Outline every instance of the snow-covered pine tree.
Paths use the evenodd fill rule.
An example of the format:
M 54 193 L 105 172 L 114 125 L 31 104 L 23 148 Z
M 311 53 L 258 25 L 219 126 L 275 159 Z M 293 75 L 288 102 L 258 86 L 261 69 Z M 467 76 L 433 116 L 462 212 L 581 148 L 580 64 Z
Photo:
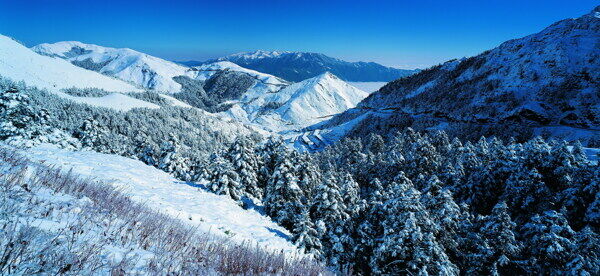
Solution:
M 96 120 L 92 118 L 89 118 L 84 120 L 82 124 L 76 134 L 76 137 L 80 140 L 82 147 L 92 149 L 99 152 L 108 153 L 109 151 L 107 143 L 108 143 L 108 138 L 109 132 L 106 127 L 102 125 Z
M 590 196 L 591 200 L 586 209 L 584 221 L 597 229 L 600 227 L 600 166 L 595 166 L 595 172 L 590 182 L 583 190 Z
M 449 259 L 443 247 L 439 244 L 434 235 L 434 223 L 420 201 L 421 194 L 414 188 L 412 183 L 402 172 L 396 178 L 392 185 L 393 189 L 392 196 L 384 205 L 385 218 L 382 223 L 384 232 L 380 243 L 376 246 L 371 263 L 371 269 L 374 274 L 395 275 L 410 274 L 458 275 L 458 269 Z
M 261 167 L 258 173 L 258 183 L 260 188 L 264 191 L 266 187 L 269 180 L 273 174 L 278 163 L 280 158 L 282 158 L 288 153 L 288 149 L 285 146 L 283 140 L 279 137 L 269 137 L 265 143 L 257 149 L 257 154 L 261 161 L 260 160 Z
M 441 165 L 441 157 L 434 146 L 432 145 L 427 136 L 416 135 L 406 131 L 405 136 L 408 141 L 415 141 L 405 144 L 404 155 L 406 162 L 405 173 L 412 178 L 419 174 L 427 175 L 428 176 L 437 173 Z
M 600 275 L 600 235 L 593 230 L 592 227 L 587 226 L 576 233 L 575 240 L 577 247 L 576 251 L 578 255 L 575 261 L 573 261 L 567 265 L 567 270 L 570 275 Z
M 296 161 L 287 154 L 283 154 L 278 157 L 278 161 L 273 173 L 265 189 L 265 193 L 263 202 L 265 207 L 266 213 L 277 222 L 287 229 L 292 229 L 296 222 L 301 220 L 300 216 L 303 205 L 302 203 L 303 193 L 298 184 L 299 180 L 295 169 L 296 167 L 294 163 Z
M 37 143 L 44 142 L 51 142 L 59 144 L 66 147 L 75 147 L 75 145 L 70 137 L 61 131 L 50 127 L 48 122 L 50 118 L 48 111 L 43 108 L 36 108 L 32 106 L 28 95 L 15 86 L 10 86 L 0 92 L 0 141 L 17 146 L 32 146 Z
M 260 162 L 259 157 L 255 154 L 254 143 L 247 137 L 239 137 L 230 147 L 226 155 L 226 156 L 230 161 L 233 166 L 234 171 L 236 171 L 240 177 L 239 181 L 244 190 L 246 195 L 257 199 L 261 199 L 263 195 L 263 191 L 259 184 L 258 175 L 260 168 Z
M 455 202 L 450 191 L 448 189 L 442 188 L 442 184 L 434 174 L 428 181 L 427 188 L 421 198 L 421 202 L 428 211 L 431 218 L 434 224 L 434 234 L 437 240 L 447 251 L 446 251 L 449 256 L 459 254 L 458 249 L 457 237 L 460 223 L 463 220 L 462 213 L 459 206 Z
M 377 244 L 377 240 L 383 235 L 383 231 L 381 223 L 383 220 L 385 213 L 384 214 L 383 204 L 388 198 L 389 193 L 385 191 L 383 185 L 378 178 L 375 178 L 370 185 L 369 197 L 367 199 L 368 206 L 366 208 L 363 220 L 358 223 L 355 236 L 355 246 L 353 251 L 355 257 L 353 270 L 367 274 L 370 270 L 370 264 L 374 249 Z
M 519 166 L 511 176 L 507 179 L 505 186 L 505 191 L 501 199 L 502 200 L 506 201 L 511 210 L 526 214 L 536 213 L 540 210 L 545 210 L 545 207 L 541 206 L 553 202 L 552 198 L 552 194 L 548 188 L 542 180 L 542 177 L 535 168 L 531 169 L 521 166 Z
M 292 241 L 303 251 L 310 254 L 314 255 L 317 259 L 321 259 L 323 254 L 323 247 L 320 240 L 323 234 L 319 230 L 313 223 L 310 216 L 308 208 L 302 208 L 302 210 L 298 220 L 294 226 L 292 232 L 294 235 Z
M 208 174 L 207 179 L 209 181 L 208 188 L 213 192 L 217 194 L 230 196 L 234 200 L 239 202 L 243 193 L 243 189 L 239 183 L 239 177 L 233 169 L 233 167 L 230 161 L 215 153 L 211 157 L 209 165 L 207 170 Z
M 347 215 L 348 219 L 339 222 L 336 229 L 333 248 L 335 257 L 332 259 L 342 268 L 346 268 L 352 263 L 354 258 L 353 251 L 356 246 L 356 240 L 357 238 L 356 229 L 360 222 L 362 222 L 366 202 L 359 197 L 359 186 L 358 184 L 349 173 L 342 173 L 339 182 L 339 187 L 343 205 L 339 208 L 345 208 L 344 212 Z
M 299 177 L 299 188 L 303 191 L 304 197 L 302 203 L 307 206 L 311 206 L 314 193 L 314 191 L 318 185 L 321 180 L 321 171 L 314 161 L 311 154 L 299 154 L 298 160 L 298 164 L 296 167 L 297 173 Z
M 482 235 L 485 239 L 490 248 L 493 253 L 490 255 L 486 265 L 502 275 L 507 274 L 520 273 L 517 271 L 513 270 L 512 264 L 520 250 L 520 246 L 515 237 L 514 230 L 516 225 L 512 220 L 508 211 L 508 207 L 505 202 L 499 202 L 493 209 L 490 215 L 486 216 L 483 220 L 483 224 L 480 230 Z
M 188 161 L 181 153 L 180 150 L 181 146 L 180 146 L 178 138 L 174 135 L 170 135 L 169 139 L 162 144 L 160 148 L 160 156 L 158 162 L 158 168 L 166 172 L 174 174 L 178 178 L 187 181 L 189 181 L 191 178 Z
M 344 225 L 350 218 L 347 207 L 344 203 L 339 183 L 340 176 L 333 170 L 329 169 L 324 174 L 322 182 L 316 189 L 312 208 L 314 217 L 316 221 L 320 221 L 326 226 L 326 231 L 323 240 L 323 244 L 326 249 L 325 253 L 332 265 L 338 266 L 341 265 L 339 256 L 345 252 L 344 245 L 348 243 L 349 238 L 344 231 Z
M 158 155 L 157 154 L 159 150 L 158 149 L 154 144 L 148 144 L 150 143 L 146 144 L 140 144 L 138 147 L 138 159 L 148 165 L 153 166 L 157 166 Z
M 579 257 L 576 251 L 577 247 L 574 241 L 575 232 L 572 230 L 564 216 L 559 212 L 553 211 L 546 211 L 541 214 L 533 216 L 530 221 L 522 227 L 523 235 L 523 240 L 527 243 L 525 246 L 526 251 L 524 255 L 535 261 L 532 265 L 530 273 L 540 275 L 558 275 L 567 273 L 573 268 L 567 265 Z

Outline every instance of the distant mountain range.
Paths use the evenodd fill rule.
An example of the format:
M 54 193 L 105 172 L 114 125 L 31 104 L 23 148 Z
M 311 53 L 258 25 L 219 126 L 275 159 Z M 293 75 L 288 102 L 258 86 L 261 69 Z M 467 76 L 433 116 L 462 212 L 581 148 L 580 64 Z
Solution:
M 505 42 L 498 47 L 473 57 L 452 61 L 427 69 L 408 77 L 392 81 L 360 103 L 356 107 L 336 116 L 330 120 L 312 128 L 332 133 L 332 137 L 338 138 L 347 135 L 363 136 L 373 132 L 390 134 L 409 126 L 420 129 L 444 129 L 458 131 L 460 135 L 470 135 L 477 139 L 481 135 L 511 135 L 530 129 L 536 135 L 545 133 L 562 138 L 586 139 L 592 137 L 600 138 L 600 6 L 590 13 L 578 18 L 562 20 L 535 34 Z
M 345 81 L 363 82 L 388 81 L 414 74 L 418 70 L 407 70 L 388 67 L 372 62 L 349 62 L 327 56 L 319 53 L 276 51 L 269 52 L 260 50 L 253 52 L 235 54 L 203 62 L 195 61 L 179 62 L 188 66 L 196 66 L 207 63 L 212 63 L 218 61 L 230 61 L 243 67 L 266 73 L 291 81 L 296 82 L 317 76 L 326 72 L 330 72 Z

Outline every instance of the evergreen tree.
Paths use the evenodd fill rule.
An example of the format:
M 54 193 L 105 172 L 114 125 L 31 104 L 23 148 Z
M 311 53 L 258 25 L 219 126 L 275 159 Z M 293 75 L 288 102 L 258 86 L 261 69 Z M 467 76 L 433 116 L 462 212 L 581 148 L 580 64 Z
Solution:
M 458 275 L 458 268 L 451 263 L 443 248 L 437 241 L 433 232 L 435 227 L 424 207 L 420 202 L 420 194 L 403 174 L 399 174 L 393 185 L 393 197 L 386 201 L 384 205 L 385 217 L 382 223 L 384 231 L 380 244 L 375 248 L 371 266 L 373 273 L 389 275 L 414 274 Z
M 578 258 L 576 251 L 577 248 L 574 239 L 575 232 L 572 230 L 564 216 L 560 213 L 555 211 L 547 211 L 542 214 L 533 216 L 530 222 L 523 226 L 523 240 L 527 242 L 526 249 L 527 249 L 526 256 L 529 256 L 534 261 L 531 273 L 540 275 L 543 274 L 563 274 L 572 269 L 567 265 Z
M 16 87 L 11 86 L 0 92 L 0 140 L 12 145 L 28 147 L 38 143 L 52 143 L 60 145 L 64 147 L 73 148 L 80 146 L 73 141 L 72 137 L 61 131 L 50 127 L 49 123 L 50 117 L 49 113 L 46 109 L 33 106 L 28 95 Z
M 530 213 L 545 209 L 542 205 L 552 202 L 551 196 L 551 192 L 542 180 L 542 177 L 536 169 L 528 169 L 521 166 L 507 179 L 503 198 L 513 210 L 519 210 L 519 213 Z
M 240 178 L 239 180 L 247 195 L 259 199 L 263 197 L 263 192 L 258 182 L 258 175 L 260 164 L 259 157 L 255 154 L 253 142 L 247 137 L 240 137 L 230 147 L 227 153 L 227 156 L 233 166 L 234 171 L 236 171 Z
M 442 184 L 436 176 L 432 176 L 429 180 L 426 192 L 422 197 L 422 203 L 428 211 L 431 218 L 434 224 L 434 234 L 439 243 L 447 250 L 447 254 L 451 256 L 459 253 L 458 250 L 458 244 L 456 240 L 459 225 L 462 219 L 462 214 L 460 208 L 455 202 L 450 191 L 441 187 Z
M 512 221 L 508 212 L 508 208 L 505 202 L 499 202 L 493 209 L 490 215 L 483 220 L 483 226 L 481 229 L 481 233 L 486 240 L 493 253 L 489 256 L 490 260 L 486 264 L 496 272 L 504 272 L 504 274 L 518 273 L 511 270 L 510 262 L 514 261 L 520 249 L 520 247 L 515 237 L 514 231 L 516 224 Z
M 191 176 L 188 161 L 181 153 L 181 147 L 179 141 L 175 135 L 171 135 L 168 141 L 165 141 L 161 146 L 160 151 L 160 155 L 158 163 L 158 168 L 166 172 L 174 174 L 178 178 L 187 181 L 191 180 Z
M 575 235 L 575 242 L 577 247 L 575 251 L 577 255 L 576 259 L 567 265 L 566 271 L 572 275 L 600 275 L 600 235 L 593 231 L 591 227 L 585 227 Z
M 312 200 L 314 197 L 314 192 L 319 183 L 321 179 L 321 172 L 316 163 L 310 154 L 303 154 L 298 156 L 298 164 L 296 167 L 299 178 L 299 184 L 300 188 L 303 192 L 304 196 L 302 200 L 302 203 L 307 206 L 312 206 Z
M 387 196 L 388 195 L 379 179 L 375 178 L 370 186 L 371 190 L 367 199 L 368 205 L 364 213 L 364 218 L 358 225 L 355 236 L 355 246 L 353 251 L 355 256 L 354 269 L 360 272 L 366 273 L 371 270 L 369 264 L 373 255 L 373 251 L 377 243 L 376 241 L 383 235 L 383 231 L 381 223 L 383 221 L 384 215 L 383 203 L 388 199 Z
M 230 196 L 234 200 L 240 202 L 243 190 L 239 182 L 239 177 L 233 169 L 232 163 L 226 159 L 217 154 L 213 154 L 211 158 L 210 165 L 208 171 L 208 178 L 209 182 L 208 187 L 210 190 L 217 194 Z
M 303 220 L 300 217 L 303 206 L 302 201 L 303 193 L 298 184 L 299 182 L 295 169 L 294 160 L 286 155 L 279 156 L 278 163 L 265 189 L 264 201 L 265 209 L 268 215 L 287 229 L 293 229 L 296 222 Z
M 292 232 L 294 233 L 292 240 L 301 250 L 307 253 L 313 254 L 317 259 L 321 259 L 323 254 L 323 247 L 320 240 L 323 234 L 319 232 L 319 229 L 315 226 L 311 220 L 308 208 L 303 208 L 298 221 L 296 223 Z

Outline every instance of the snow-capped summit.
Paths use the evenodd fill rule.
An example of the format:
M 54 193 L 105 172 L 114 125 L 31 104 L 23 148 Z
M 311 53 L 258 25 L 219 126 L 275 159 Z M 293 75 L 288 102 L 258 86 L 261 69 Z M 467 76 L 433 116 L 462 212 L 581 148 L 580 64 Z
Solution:
M 152 56 L 133 50 L 126 48 L 113 48 L 100 46 L 92 44 L 87 44 L 75 41 L 65 41 L 50 44 L 46 43 L 32 47 L 32 50 L 44 55 L 63 58 L 78 66 L 112 76 L 139 86 L 145 88 L 157 91 L 171 93 L 179 92 L 181 89 L 181 85 L 172 79 L 172 77 L 190 74 L 189 68 Z
M 344 111 L 354 106 L 369 94 L 350 85 L 329 72 L 325 72 L 313 78 L 289 85 L 275 93 L 266 93 L 252 100 L 235 104 L 227 113 L 231 116 L 240 120 L 252 122 L 273 131 L 281 131 L 299 129 L 314 123 L 324 120 L 330 116 Z
M 218 61 L 230 61 L 243 67 L 270 74 L 287 80 L 296 82 L 311 78 L 328 71 L 346 81 L 366 82 L 367 81 L 388 81 L 412 74 L 416 72 L 415 70 L 405 70 L 388 67 L 372 62 L 349 62 L 327 56 L 320 53 L 302 52 L 282 51 L 265 51 L 259 50 L 257 51 L 234 54 L 205 62 L 203 63 L 212 63 Z M 191 66 L 202 64 L 202 62 L 197 62 L 191 61 L 182 63 Z

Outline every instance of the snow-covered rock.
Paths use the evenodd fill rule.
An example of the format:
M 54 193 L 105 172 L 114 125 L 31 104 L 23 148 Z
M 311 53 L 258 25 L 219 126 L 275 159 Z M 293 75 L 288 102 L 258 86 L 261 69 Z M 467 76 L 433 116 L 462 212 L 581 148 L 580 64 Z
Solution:
M 152 56 L 133 50 L 126 48 L 114 48 L 106 47 L 74 41 L 64 41 L 50 44 L 46 43 L 35 46 L 30 49 L 44 55 L 63 58 L 78 66 L 112 76 L 139 86 L 145 88 L 157 91 L 171 93 L 179 92 L 181 88 L 180 84 L 173 80 L 174 76 L 189 75 L 189 68 Z

